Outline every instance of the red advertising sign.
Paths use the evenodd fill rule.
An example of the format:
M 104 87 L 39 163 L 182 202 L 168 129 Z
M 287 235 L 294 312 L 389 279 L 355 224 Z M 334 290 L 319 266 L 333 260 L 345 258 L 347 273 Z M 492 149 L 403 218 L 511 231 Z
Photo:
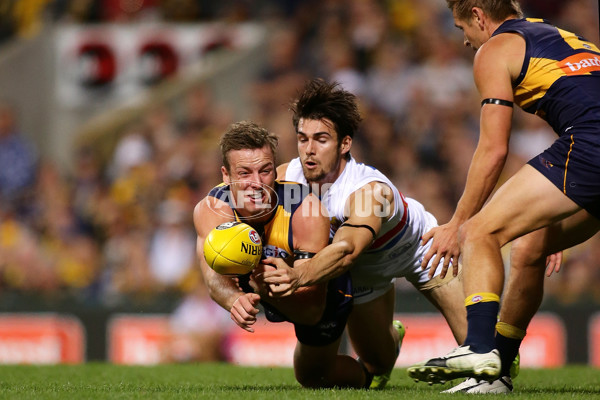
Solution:
M 84 330 L 79 320 L 71 316 L 48 314 L 0 314 L 0 364 L 53 364 L 66 363 L 73 364 L 85 362 L 85 337 Z
M 549 313 L 540 313 L 534 317 L 527 331 L 527 335 L 522 344 L 520 352 L 521 358 L 521 366 L 526 367 L 540 368 L 557 367 L 563 366 L 566 362 L 566 332 L 564 324 L 560 318 L 553 314 Z
M 400 355 L 396 363 L 397 366 L 408 366 L 423 360 L 442 355 L 446 353 L 457 346 L 450 329 L 442 316 L 437 314 L 399 314 L 394 317 L 400 320 L 406 328 L 406 332 L 401 349 Z
M 109 323 L 108 330 L 108 361 L 118 364 L 132 364 L 151 365 L 160 363 L 162 359 L 162 350 L 169 337 L 169 332 L 168 317 L 164 315 L 134 316 L 129 315 L 120 315 L 112 318 Z
M 108 329 L 108 358 L 110 362 L 121 364 L 134 364 L 151 365 L 161 363 L 164 359 L 165 346 L 170 339 L 168 315 L 137 316 L 131 315 L 121 315 L 111 318 Z M 293 362 L 293 354 L 296 341 L 292 324 L 285 323 L 275 324 L 260 318 L 255 325 L 255 333 L 250 333 L 236 327 L 232 331 L 228 338 L 228 352 L 231 356 L 230 362 L 241 365 L 282 366 L 291 366 Z
M 445 354 L 457 345 L 445 320 L 440 314 L 400 314 L 395 317 L 401 320 L 406 328 L 406 335 L 404 339 L 400 355 L 397 361 L 397 366 L 408 366 L 420 361 Z M 561 320 L 553 314 L 541 313 L 534 317 L 527 331 L 527 335 L 523 342 L 520 351 L 522 367 L 555 367 L 564 365 L 566 358 L 566 335 L 564 326 Z
M 596 367 L 600 367 L 600 312 L 590 318 L 589 329 L 589 338 L 590 364 Z
M 110 323 L 108 337 L 110 361 L 119 364 L 156 364 L 161 362 L 164 345 L 169 338 L 168 320 L 166 315 L 140 316 L 122 316 L 114 317 Z M 260 317 L 254 326 L 255 332 L 250 333 L 234 327 L 227 339 L 231 363 L 241 365 L 264 366 L 292 366 L 296 340 L 293 327 L 290 323 L 271 323 Z M 397 366 L 402 367 L 433 357 L 445 354 L 457 345 L 443 317 L 437 314 L 400 314 L 395 317 L 403 322 L 406 328 L 406 334 Z M 564 364 L 566 359 L 566 335 L 562 321 L 552 314 L 541 313 L 534 318 L 521 348 L 521 366 L 526 367 L 556 367 Z
M 255 333 L 250 333 L 240 329 L 235 329 L 230 333 L 229 340 L 229 344 L 230 361 L 235 364 L 243 365 L 262 366 L 293 366 L 293 357 L 296 341 L 293 325 L 289 323 L 271 323 L 262 317 L 254 325 Z

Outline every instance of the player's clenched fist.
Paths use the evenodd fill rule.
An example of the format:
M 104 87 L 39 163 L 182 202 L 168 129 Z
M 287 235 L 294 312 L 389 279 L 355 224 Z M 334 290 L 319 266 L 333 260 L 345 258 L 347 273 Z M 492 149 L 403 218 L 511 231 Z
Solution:
M 231 307 L 230 314 L 232 320 L 243 329 L 249 332 L 254 332 L 254 330 L 251 326 L 256 322 L 256 316 L 259 312 L 257 306 L 260 300 L 260 295 L 253 293 L 246 293 L 237 298 Z

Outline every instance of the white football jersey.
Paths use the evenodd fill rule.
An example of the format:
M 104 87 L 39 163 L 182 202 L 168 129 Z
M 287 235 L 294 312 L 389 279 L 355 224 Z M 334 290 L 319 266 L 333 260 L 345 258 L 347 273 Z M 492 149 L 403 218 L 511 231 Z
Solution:
M 437 226 L 437 220 L 417 201 L 403 196 L 389 179 L 375 168 L 356 162 L 352 157 L 347 163 L 342 173 L 332 185 L 323 188 L 322 193 L 317 193 L 328 212 L 331 222 L 331 238 L 340 226 L 347 218 L 344 211 L 351 194 L 363 186 L 373 181 L 385 183 L 393 191 L 394 203 L 388 219 L 384 222 L 380 231 L 371 246 L 358 257 L 351 269 L 355 295 L 355 302 L 360 303 L 360 296 L 367 296 L 371 299 L 375 293 L 388 288 L 395 277 L 404 277 L 414 283 L 428 282 L 427 271 L 421 271 L 420 263 L 429 246 L 421 246 L 421 236 L 430 229 Z M 299 158 L 295 158 L 289 163 L 284 180 L 307 184 Z M 360 206 L 361 202 L 355 199 L 355 206 Z

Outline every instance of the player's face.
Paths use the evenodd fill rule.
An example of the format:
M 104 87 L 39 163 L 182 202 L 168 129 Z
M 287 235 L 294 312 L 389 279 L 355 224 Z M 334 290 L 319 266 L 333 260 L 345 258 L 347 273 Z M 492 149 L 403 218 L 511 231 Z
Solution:
M 229 171 L 222 166 L 223 181 L 231 186 L 231 194 L 236 207 L 236 211 L 243 217 L 254 217 L 259 218 L 270 213 L 273 207 L 272 203 L 275 198 L 273 188 L 276 176 L 274 156 L 269 145 L 259 149 L 254 149 L 232 150 L 227 155 L 230 167 Z
M 460 29 L 463 33 L 464 37 L 464 44 L 465 46 L 473 48 L 476 52 L 489 38 L 485 32 L 479 26 L 476 15 L 472 14 L 470 18 L 466 20 L 457 18 L 456 12 L 453 12 L 454 19 L 456 27 Z
M 316 120 L 310 119 L 300 119 L 298 123 L 297 132 L 297 139 L 298 151 L 304 175 L 309 183 L 330 183 L 334 182 L 341 172 L 340 167 L 343 154 L 349 151 L 350 138 L 346 137 L 341 145 L 338 142 L 337 134 L 331 121 L 327 119 Z

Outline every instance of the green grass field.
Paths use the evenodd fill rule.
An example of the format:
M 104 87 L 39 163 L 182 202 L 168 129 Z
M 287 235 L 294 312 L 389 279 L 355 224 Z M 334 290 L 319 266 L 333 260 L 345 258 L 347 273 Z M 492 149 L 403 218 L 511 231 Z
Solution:
M 92 363 L 78 366 L 0 366 L 0 399 L 176 399 L 262 399 L 341 399 L 345 400 L 362 399 L 407 399 L 414 400 L 460 398 L 473 398 L 473 395 L 458 394 L 454 395 L 439 394 L 439 391 L 450 386 L 429 386 L 423 383 L 416 384 L 409 379 L 404 369 L 396 369 L 387 388 L 381 391 L 327 389 L 323 390 L 302 389 L 295 381 L 292 370 L 288 368 L 255 368 L 241 367 L 225 364 L 166 365 L 152 367 L 130 367 Z M 582 366 L 571 366 L 566 368 L 541 370 L 523 369 L 515 384 L 515 390 L 510 397 L 516 399 L 600 399 L 600 370 Z

